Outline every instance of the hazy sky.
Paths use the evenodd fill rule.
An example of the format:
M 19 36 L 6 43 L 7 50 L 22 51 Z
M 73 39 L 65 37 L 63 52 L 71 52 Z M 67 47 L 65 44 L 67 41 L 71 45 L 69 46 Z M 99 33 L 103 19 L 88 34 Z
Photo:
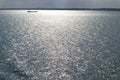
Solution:
M 0 0 L 0 8 L 120 8 L 120 0 Z

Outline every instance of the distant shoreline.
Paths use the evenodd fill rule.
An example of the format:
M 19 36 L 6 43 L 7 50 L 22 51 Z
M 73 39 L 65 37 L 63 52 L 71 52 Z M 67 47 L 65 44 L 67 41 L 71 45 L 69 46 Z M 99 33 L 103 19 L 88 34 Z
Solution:
M 120 11 L 120 8 L 0 8 L 0 10 L 92 10 L 105 11 Z

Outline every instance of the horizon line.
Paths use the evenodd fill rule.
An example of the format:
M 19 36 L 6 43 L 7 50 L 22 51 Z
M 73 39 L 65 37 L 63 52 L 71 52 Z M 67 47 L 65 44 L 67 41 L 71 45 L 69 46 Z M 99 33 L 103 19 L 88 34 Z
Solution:
M 120 8 L 0 8 L 0 10 L 120 10 Z

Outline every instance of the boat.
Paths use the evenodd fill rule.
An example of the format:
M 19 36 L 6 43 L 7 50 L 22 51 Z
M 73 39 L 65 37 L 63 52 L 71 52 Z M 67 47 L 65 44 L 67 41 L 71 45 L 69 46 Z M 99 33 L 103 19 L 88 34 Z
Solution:
M 32 13 L 36 12 L 35 13 L 39 11 L 28 11 L 27 12 Z

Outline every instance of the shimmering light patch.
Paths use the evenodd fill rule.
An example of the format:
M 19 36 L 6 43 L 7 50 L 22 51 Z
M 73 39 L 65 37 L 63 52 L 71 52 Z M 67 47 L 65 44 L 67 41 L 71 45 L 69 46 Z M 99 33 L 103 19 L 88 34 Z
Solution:
M 90 16 L 88 15 L 95 16 L 102 16 L 100 15 L 105 16 L 110 16 L 112 15 L 108 12 L 114 13 L 113 16 L 119 15 L 120 14 L 116 11 L 117 12 L 108 11 L 110 12 L 104 11 L 96 11 L 98 12 L 94 11 L 90 11 L 84 10 L 86 11 L 78 10 L 73 10 L 75 11 L 69 10 L 0 10 L 0 14 L 29 14 L 27 15 L 31 14 L 40 15 L 44 15 L 49 16 L 47 15 L 53 16 L 51 15 L 56 16 L 54 15 L 58 16 L 56 15 L 69 16 Z
M 71 11 L 59 10 L 43 10 L 45 11 L 40 11 L 41 14 L 46 15 L 69 15 L 69 12 Z

